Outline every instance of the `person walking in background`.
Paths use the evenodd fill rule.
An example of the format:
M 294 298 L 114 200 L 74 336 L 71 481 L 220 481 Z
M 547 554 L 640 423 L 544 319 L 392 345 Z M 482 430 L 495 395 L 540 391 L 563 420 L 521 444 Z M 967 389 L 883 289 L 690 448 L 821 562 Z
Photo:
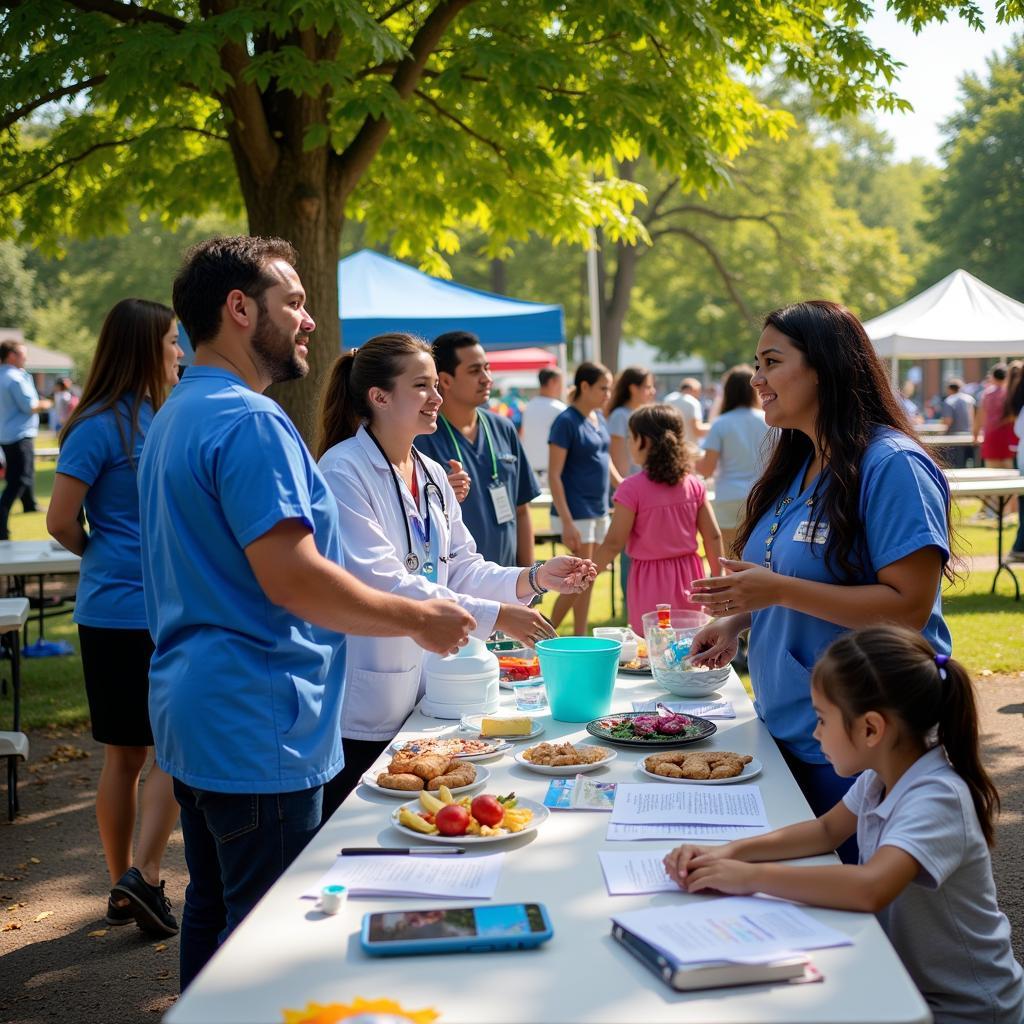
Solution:
M 924 417 L 914 398 L 916 387 L 915 382 L 908 378 L 902 384 L 898 393 L 898 398 L 911 423 L 917 426 L 924 422 Z
M 148 707 L 150 659 L 154 649 L 147 626 L 143 595 L 137 466 L 153 416 L 178 380 L 177 367 L 182 355 L 173 311 L 159 303 L 125 298 L 110 310 L 102 327 L 82 398 L 59 437 L 60 451 L 46 523 L 48 531 L 62 546 L 83 557 L 73 618 L 78 625 L 83 670 L 93 738 L 104 745 L 104 762 L 96 794 L 96 816 L 112 888 L 107 904 L 106 923 L 117 926 L 134 920 L 142 930 L 155 935 L 175 935 L 179 929 L 160 881 L 161 860 L 178 815 L 171 779 L 154 761 L 146 777 L 138 813 L 140 779 L 154 745 Z M 137 816 L 140 821 L 138 844 L 132 849 Z
M 1016 361 L 1009 367 L 1008 378 L 1007 399 L 1005 412 L 1012 425 L 1016 441 L 1015 464 L 1018 472 L 1024 476 L 1024 362 Z M 1018 526 L 1016 538 L 1009 553 L 1009 558 L 1016 561 L 1024 561 L 1024 497 L 1018 496 Z
M 1007 394 L 1007 365 L 1000 363 L 992 367 L 989 373 L 990 382 L 984 389 L 975 411 L 973 430 L 975 447 L 981 437 L 981 456 L 987 468 L 1012 468 L 1014 464 L 1015 435 L 1013 431 L 1013 421 L 1006 416 Z
M 947 394 L 941 405 L 941 418 L 948 434 L 966 434 L 973 433 L 973 426 L 976 403 L 974 399 L 963 390 L 963 381 L 957 378 L 952 378 L 947 383 Z M 944 458 L 951 468 L 966 468 L 969 450 L 966 446 L 951 446 L 942 450 Z
M 629 429 L 628 425 L 630 417 L 634 411 L 653 402 L 657 393 L 653 375 L 644 367 L 632 366 L 622 370 L 615 382 L 609 406 L 608 425 L 610 444 L 609 452 L 612 464 L 623 480 L 639 472 L 641 467 L 630 459 Z M 630 556 L 624 547 L 620 557 L 620 584 L 624 602 L 627 596 Z
M 64 426 L 69 420 L 71 413 L 78 403 L 78 397 L 72 389 L 71 382 L 67 377 L 56 380 L 52 396 L 52 406 L 50 416 L 50 425 L 55 433 L 59 434 Z
M 592 561 L 595 548 L 604 540 L 609 524 L 609 484 L 618 487 L 622 479 L 610 460 L 610 438 L 602 411 L 611 399 L 612 375 L 604 365 L 584 361 L 576 370 L 570 406 L 552 423 L 549 439 L 549 482 L 552 498 L 552 529 L 561 532 L 562 542 L 576 556 Z M 587 635 L 590 598 L 589 589 L 576 596 L 562 594 L 556 601 L 550 619 L 556 629 L 572 608 L 575 635 Z
M 750 383 L 755 370 L 746 364 L 731 368 L 724 377 L 722 407 L 701 444 L 703 455 L 696 464 L 696 471 L 706 479 L 714 479 L 713 509 L 721 532 L 724 551 L 731 557 L 735 555 L 733 547 L 738 525 L 744 514 L 747 496 L 764 468 L 765 458 L 764 443 L 768 430 L 758 396 Z
M 700 399 L 702 388 L 701 382 L 694 377 L 681 379 L 678 391 L 672 392 L 664 398 L 664 402 L 678 410 L 683 417 L 686 428 L 686 438 L 692 444 L 697 445 L 702 437 L 707 433 L 708 427 L 704 421 L 703 408 Z
M 338 726 L 343 693 L 346 633 L 411 637 L 432 652 L 449 653 L 465 643 L 476 623 L 468 612 L 445 600 L 414 601 L 369 588 L 339 566 L 341 551 L 336 504 L 298 431 L 277 403 L 261 394 L 270 384 L 295 379 L 308 373 L 307 352 L 314 323 L 307 312 L 294 249 L 280 238 L 236 237 L 205 241 L 190 249 L 173 286 L 174 308 L 195 349 L 195 360 L 152 421 L 139 465 L 143 581 L 147 618 L 155 645 L 150 671 L 150 713 L 160 767 L 171 775 L 178 802 L 189 877 L 181 928 L 180 975 L 183 990 L 321 826 L 322 785 L 344 767 Z
M 431 345 L 443 398 L 437 432 L 418 435 L 414 444 L 423 453 L 462 478 L 462 490 L 452 475 L 448 475 L 462 505 L 462 517 L 483 559 L 501 566 L 530 566 L 534 559 L 534 534 L 529 504 L 541 492 L 511 420 L 484 409 L 493 383 L 486 354 L 476 335 L 463 330 L 440 334 Z
M 1000 795 L 983 764 L 976 699 L 970 677 L 962 664 L 934 651 L 918 632 L 883 624 L 837 638 L 814 668 L 810 691 L 817 718 L 816 737 L 839 776 L 856 779 L 847 793 L 814 819 L 722 846 L 681 846 L 665 857 L 666 873 L 687 892 L 741 895 L 760 893 L 809 905 L 877 914 L 898 955 L 928 1004 L 936 1024 L 1019 1024 L 1024 1018 L 1024 973 L 1014 956 L 1009 922 L 998 906 L 990 854 Z M 823 855 L 856 834 L 861 854 L 857 865 L 781 865 L 768 862 Z
M 627 598 L 628 619 L 635 633 L 644 636 L 642 617 L 661 603 L 670 603 L 673 608 L 701 610 L 690 598 L 691 581 L 702 578 L 707 569 L 697 547 L 700 536 L 711 573 L 717 575 L 722 549 L 721 535 L 702 480 L 693 472 L 692 447 L 685 439 L 685 426 L 678 411 L 664 404 L 641 407 L 628 420 L 630 459 L 642 470 L 624 480 L 614 493 L 614 511 L 609 531 L 593 556 L 595 564 L 602 570 L 625 547 L 632 561 Z
M 551 426 L 557 416 L 567 408 L 564 398 L 565 387 L 564 376 L 558 368 L 543 368 L 538 373 L 539 390 L 537 395 L 529 400 L 523 412 L 521 439 L 530 467 L 541 484 L 547 483 L 548 455 L 548 439 Z
M 20 497 L 25 513 L 37 511 L 34 490 L 34 439 L 38 432 L 39 420 L 38 413 L 51 407 L 50 399 L 40 399 L 31 375 L 25 370 L 27 358 L 27 347 L 20 342 L 6 341 L 0 344 L 0 442 L 6 466 L 6 485 L 0 500 L 0 541 L 9 539 L 9 518 L 14 504 Z

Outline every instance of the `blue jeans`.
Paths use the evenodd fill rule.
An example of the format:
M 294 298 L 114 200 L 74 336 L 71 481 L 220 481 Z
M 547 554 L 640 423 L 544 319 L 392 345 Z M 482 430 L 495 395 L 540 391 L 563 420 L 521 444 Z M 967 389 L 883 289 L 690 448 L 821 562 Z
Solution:
M 775 740 L 798 785 L 815 815 L 819 818 L 838 803 L 853 784 L 856 778 L 839 776 L 829 764 L 808 763 L 797 758 L 781 741 Z M 836 851 L 844 864 L 859 864 L 859 850 L 855 834 L 842 844 Z
M 174 792 L 181 809 L 181 823 L 189 878 L 180 930 L 180 987 L 183 992 L 225 939 L 276 881 L 318 830 L 321 816 L 322 787 L 277 794 L 234 794 L 213 792 L 191 787 L 174 778 Z

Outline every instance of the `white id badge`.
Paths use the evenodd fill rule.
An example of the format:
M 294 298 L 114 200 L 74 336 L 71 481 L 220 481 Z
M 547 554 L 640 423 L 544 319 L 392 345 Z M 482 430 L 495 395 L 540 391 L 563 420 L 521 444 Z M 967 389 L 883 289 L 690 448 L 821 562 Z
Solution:
M 513 521 L 515 517 L 515 512 L 509 498 L 506 485 L 501 482 L 490 484 L 489 493 L 494 509 L 497 524 L 501 525 Z
M 793 537 L 793 541 L 822 545 L 827 542 L 829 527 L 829 523 L 818 523 L 815 530 L 812 521 L 803 521 L 798 525 Z

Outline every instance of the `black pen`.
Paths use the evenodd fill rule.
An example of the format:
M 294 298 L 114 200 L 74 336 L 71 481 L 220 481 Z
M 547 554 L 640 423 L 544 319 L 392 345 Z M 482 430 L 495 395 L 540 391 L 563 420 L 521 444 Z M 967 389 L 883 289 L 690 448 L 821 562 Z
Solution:
M 467 851 L 463 848 L 445 846 L 438 848 L 427 847 L 409 848 L 342 848 L 339 852 L 339 856 L 363 856 L 386 855 L 450 855 L 463 854 Z

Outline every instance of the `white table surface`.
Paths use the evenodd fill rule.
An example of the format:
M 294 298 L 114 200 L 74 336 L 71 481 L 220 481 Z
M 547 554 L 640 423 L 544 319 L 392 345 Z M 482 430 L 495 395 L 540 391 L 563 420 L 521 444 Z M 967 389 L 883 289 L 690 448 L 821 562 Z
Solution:
M 931 1021 L 931 1016 L 873 915 L 814 909 L 808 912 L 853 937 L 854 946 L 813 952 L 812 959 L 825 976 L 823 984 L 759 986 L 674 994 L 609 937 L 612 911 L 707 898 L 678 894 L 608 897 L 597 855 L 598 849 L 663 848 L 672 843 L 606 843 L 607 813 L 555 811 L 536 833 L 478 849 L 508 852 L 494 902 L 542 901 L 549 908 L 555 938 L 536 951 L 374 959 L 361 953 L 357 935 L 363 913 L 440 905 L 460 906 L 471 900 L 351 899 L 338 916 L 323 916 L 298 895 L 316 884 L 342 846 L 406 846 L 409 840 L 388 825 L 389 815 L 398 802 L 359 786 L 239 928 L 164 1019 L 171 1023 L 281 1021 L 283 1009 L 302 1009 L 309 1003 L 351 1002 L 355 997 L 396 999 L 406 1010 L 435 1007 L 443 1024 L 490 1022 L 648 1024 L 659 1022 L 888 1024 Z M 736 706 L 736 720 L 718 720 L 718 733 L 695 749 L 730 749 L 755 755 L 765 764 L 760 784 L 770 822 L 778 827 L 810 816 L 810 810 L 734 673 L 722 691 Z M 542 800 L 550 780 L 520 767 L 509 754 L 487 763 L 492 775 L 486 790 Z M 613 709 L 630 711 L 632 699 L 670 698 L 648 679 L 620 676 Z M 619 746 L 617 760 L 591 777 L 624 781 L 647 781 L 634 767 L 645 751 Z M 545 739 L 586 737 L 583 728 L 545 718 Z M 404 736 L 442 731 L 444 723 L 412 713 Z M 512 699 L 503 691 L 503 706 Z
M 0 541 L 0 575 L 29 575 L 78 573 L 80 569 L 80 557 L 50 541 L 9 541 Z

